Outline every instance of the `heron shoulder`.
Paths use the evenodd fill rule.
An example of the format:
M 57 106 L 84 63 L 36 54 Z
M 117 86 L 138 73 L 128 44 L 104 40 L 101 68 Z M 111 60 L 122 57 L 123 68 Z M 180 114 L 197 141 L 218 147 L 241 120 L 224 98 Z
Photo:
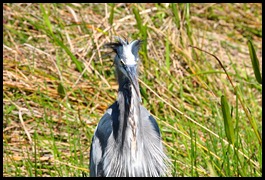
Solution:
M 118 116 L 116 112 L 118 111 L 118 107 L 117 102 L 115 102 L 108 108 L 103 116 L 100 120 L 98 124 L 95 132 L 95 136 L 97 136 L 100 140 L 100 142 L 103 147 L 107 145 L 108 144 L 106 144 L 109 137 L 113 131 L 113 121 L 114 121 L 118 120 Z
M 141 116 L 143 120 L 143 127 L 146 128 L 150 128 L 150 127 L 156 132 L 159 137 L 160 137 L 160 132 L 159 127 L 155 119 L 144 106 L 141 105 Z

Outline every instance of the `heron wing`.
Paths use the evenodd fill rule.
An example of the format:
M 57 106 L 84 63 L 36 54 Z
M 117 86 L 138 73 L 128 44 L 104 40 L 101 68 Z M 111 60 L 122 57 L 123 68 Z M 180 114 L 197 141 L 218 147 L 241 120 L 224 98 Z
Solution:
M 148 127 L 152 128 L 153 131 L 155 131 L 157 136 L 160 137 L 160 131 L 157 123 L 155 119 L 154 118 L 144 106 L 141 106 L 141 116 L 143 120 L 143 125 L 144 127 Z
M 114 104 L 109 107 L 103 116 L 100 120 L 96 128 L 92 141 L 90 152 L 90 176 L 103 176 L 103 167 L 102 160 L 104 153 L 105 148 L 106 150 L 107 142 L 112 132 L 114 127 L 112 127 L 113 121 L 118 119 L 117 114 L 114 112 L 118 112 L 118 106 L 116 101 Z

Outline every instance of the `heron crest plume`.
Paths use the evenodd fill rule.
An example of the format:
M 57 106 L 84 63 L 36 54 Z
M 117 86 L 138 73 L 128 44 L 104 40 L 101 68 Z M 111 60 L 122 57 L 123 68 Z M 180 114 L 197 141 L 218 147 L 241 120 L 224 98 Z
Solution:
M 112 43 L 107 43 L 106 46 L 112 48 L 112 49 L 116 54 L 119 58 L 119 59 L 123 60 L 126 65 L 133 65 L 137 64 L 138 60 L 139 60 L 138 53 L 140 46 L 142 42 L 142 40 L 135 40 L 131 42 L 130 43 L 127 39 L 123 39 L 119 37 L 116 37 L 116 38 L 118 42 Z

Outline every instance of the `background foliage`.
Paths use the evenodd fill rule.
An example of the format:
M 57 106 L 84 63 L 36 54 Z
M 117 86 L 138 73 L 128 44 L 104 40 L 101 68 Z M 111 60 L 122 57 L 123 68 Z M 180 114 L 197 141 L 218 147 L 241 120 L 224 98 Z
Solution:
M 171 176 L 262 176 L 261 116 L 262 108 L 262 90 L 261 79 L 256 77 L 262 64 L 262 9 L 261 4 L 115 4 L 3 4 L 3 152 L 3 176 L 88 176 L 89 154 L 91 140 L 95 127 L 109 105 L 115 101 L 117 94 L 117 87 L 113 65 L 113 57 L 103 45 L 114 40 L 115 35 L 130 39 L 145 39 L 140 52 L 141 62 L 139 78 L 144 105 L 155 117 L 161 129 L 164 145 L 173 164 Z M 256 53 L 256 61 L 251 61 L 249 50 L 248 41 L 253 44 L 252 52 Z M 219 58 L 221 64 L 211 55 L 190 46 L 191 45 L 208 52 Z

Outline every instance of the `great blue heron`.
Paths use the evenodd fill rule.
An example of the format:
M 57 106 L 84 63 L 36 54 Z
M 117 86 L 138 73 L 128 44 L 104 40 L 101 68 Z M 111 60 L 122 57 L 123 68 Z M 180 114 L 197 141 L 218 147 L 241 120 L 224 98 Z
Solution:
M 106 45 L 112 48 L 116 54 L 114 62 L 116 70 L 116 76 L 119 85 L 117 101 L 112 104 L 107 110 L 97 126 L 93 137 L 90 152 L 90 176 L 163 176 L 167 175 L 168 169 L 170 162 L 163 150 L 160 131 L 157 122 L 150 114 L 145 107 L 142 106 L 138 81 L 138 53 L 141 42 L 141 40 L 135 40 L 129 43 L 128 41 L 117 37 L 118 41 L 117 43 L 110 43 Z

